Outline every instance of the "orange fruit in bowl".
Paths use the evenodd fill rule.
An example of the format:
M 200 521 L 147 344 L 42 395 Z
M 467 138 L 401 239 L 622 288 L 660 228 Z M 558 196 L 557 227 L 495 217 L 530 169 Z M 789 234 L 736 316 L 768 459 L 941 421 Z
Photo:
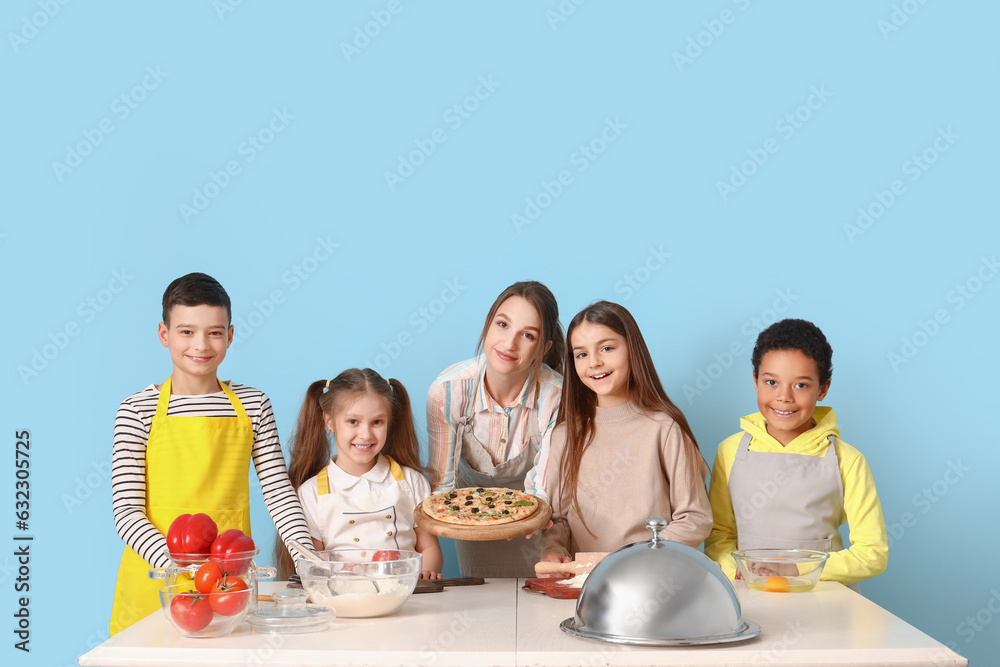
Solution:
M 789 592 L 789 583 L 786 577 L 780 576 L 769 576 L 767 579 L 763 588 L 764 591 L 775 592 Z

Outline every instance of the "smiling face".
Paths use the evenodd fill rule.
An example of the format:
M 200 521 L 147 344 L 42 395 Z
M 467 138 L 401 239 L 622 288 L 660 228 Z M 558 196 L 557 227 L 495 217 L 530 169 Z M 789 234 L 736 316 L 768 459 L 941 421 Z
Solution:
M 613 407 L 629 400 L 629 356 L 625 338 L 609 327 L 584 321 L 575 328 L 569 338 L 576 372 L 583 384 L 597 395 L 597 406 L 602 407 Z
M 538 313 L 530 302 L 519 296 L 511 296 L 500 305 L 490 324 L 485 336 L 483 347 L 490 370 L 498 374 L 523 380 L 529 372 L 536 355 L 539 351 L 542 323 Z
M 324 422 L 336 440 L 337 450 L 336 465 L 350 474 L 360 476 L 374 468 L 379 453 L 385 445 L 388 430 L 389 408 L 386 399 L 366 390 L 346 402 L 332 414 L 324 413 Z
M 175 393 L 184 394 L 210 393 L 219 390 L 216 375 L 217 369 L 225 357 L 227 350 L 233 339 L 233 327 L 228 324 L 228 313 L 224 307 L 204 305 L 190 306 L 174 305 L 170 312 L 170 325 L 159 323 L 158 332 L 161 343 L 169 349 L 173 365 L 172 387 Z
M 815 361 L 796 349 L 771 350 L 762 357 L 755 380 L 758 408 L 766 420 L 768 433 L 785 446 L 813 426 L 812 417 L 816 403 L 824 398 L 829 388 L 829 381 L 824 385 L 820 385 L 818 368 Z

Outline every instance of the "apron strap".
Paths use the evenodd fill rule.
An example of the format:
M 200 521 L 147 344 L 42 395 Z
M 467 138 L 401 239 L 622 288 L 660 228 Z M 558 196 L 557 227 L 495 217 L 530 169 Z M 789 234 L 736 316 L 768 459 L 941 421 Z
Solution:
M 328 476 L 328 467 L 324 466 L 319 473 L 317 477 L 317 492 L 319 496 L 330 494 L 330 488 Z
M 235 412 L 238 419 L 247 419 L 248 416 L 244 408 L 238 398 L 229 386 L 225 383 L 219 381 L 220 386 L 229 399 L 233 406 Z
M 829 444 L 828 449 L 824 457 L 836 456 L 835 450 L 835 446 L 836 436 L 832 434 L 828 435 Z
M 155 413 L 155 417 L 162 418 L 167 415 L 171 390 L 171 377 L 162 383 Z M 231 403 L 238 419 L 247 420 L 248 416 L 241 402 L 232 390 L 227 384 L 217 380 L 221 388 Z
M 736 451 L 735 459 L 744 460 L 749 453 L 749 447 L 752 440 L 752 435 L 748 432 L 744 431 Z
M 157 418 L 162 418 L 166 416 L 168 411 L 169 399 L 171 391 L 171 383 L 172 375 L 167 380 L 162 383 L 156 409 L 155 416 Z
M 752 439 L 752 435 L 748 432 L 744 432 L 743 436 L 741 438 L 739 446 L 741 450 L 742 449 L 749 451 L 749 445 Z
M 395 460 L 388 456 L 385 456 L 389 463 L 390 471 L 394 479 L 397 481 L 403 481 L 404 477 L 402 469 L 398 463 Z

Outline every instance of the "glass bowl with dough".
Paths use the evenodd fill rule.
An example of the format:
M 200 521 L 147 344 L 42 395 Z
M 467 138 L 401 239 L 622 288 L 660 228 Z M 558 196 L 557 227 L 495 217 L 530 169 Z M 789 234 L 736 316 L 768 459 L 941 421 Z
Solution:
M 421 572 L 422 558 L 418 552 L 405 550 L 339 549 L 315 552 L 323 562 L 301 560 L 296 563 L 296 570 L 312 602 L 333 609 L 339 618 L 366 618 L 384 616 L 394 613 L 402 606 L 413 592 Z

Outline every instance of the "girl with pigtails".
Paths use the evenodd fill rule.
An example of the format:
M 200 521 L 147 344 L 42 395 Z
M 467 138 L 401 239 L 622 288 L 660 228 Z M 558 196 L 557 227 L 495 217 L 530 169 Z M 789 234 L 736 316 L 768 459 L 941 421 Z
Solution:
M 398 380 L 382 378 L 375 370 L 367 369 L 347 369 L 334 379 L 314 381 L 308 388 L 293 438 L 289 476 L 302 504 L 315 549 L 362 548 L 377 550 L 416 550 L 423 556 L 422 579 L 440 579 L 443 557 L 437 538 L 414 524 L 414 509 L 430 494 L 430 485 L 424 477 L 408 393 Z M 280 573 L 285 575 L 293 569 L 291 558 L 282 544 L 277 544 Z M 337 450 L 332 458 L 328 433 L 332 435 Z

